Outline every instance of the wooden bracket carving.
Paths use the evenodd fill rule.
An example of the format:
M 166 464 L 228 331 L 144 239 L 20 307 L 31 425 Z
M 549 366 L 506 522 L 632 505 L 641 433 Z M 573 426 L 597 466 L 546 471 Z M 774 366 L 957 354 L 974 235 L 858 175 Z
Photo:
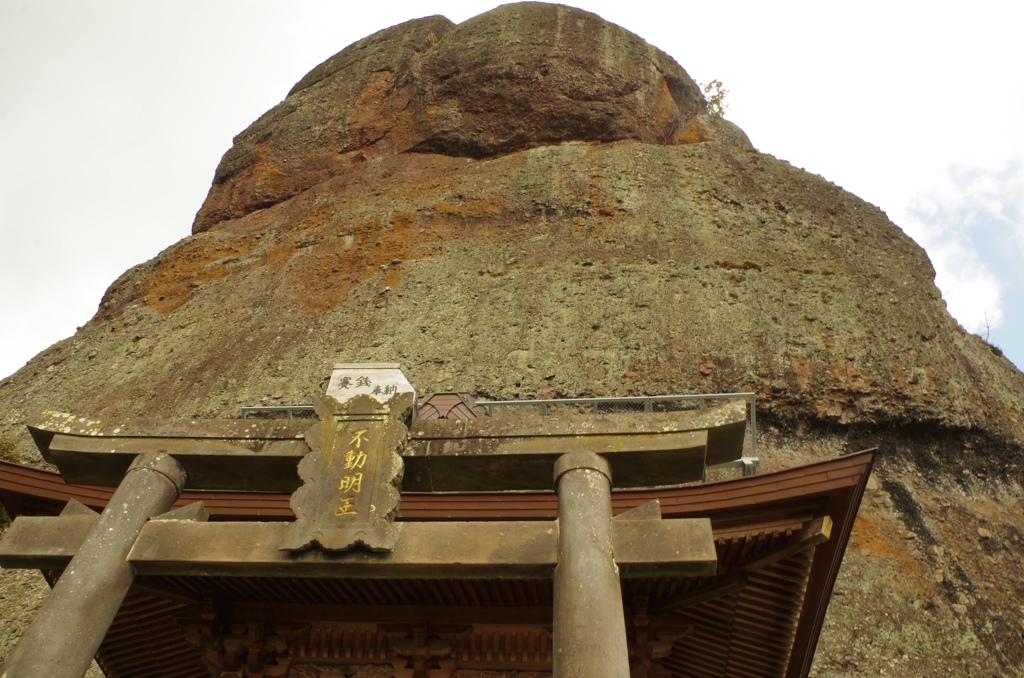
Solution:
M 671 598 L 659 602 L 651 612 L 656 615 L 662 615 L 736 593 L 745 587 L 751 574 L 759 570 L 779 562 L 797 553 L 811 549 L 830 538 L 833 522 L 828 515 L 813 519 L 799 531 L 792 534 L 788 540 L 760 554 L 754 559 L 729 569 L 720 568 L 716 578 L 709 585 L 679 594 Z
M 412 625 L 396 624 L 382 624 L 379 629 L 390 638 L 390 651 L 395 657 L 391 660 L 395 678 L 450 678 L 456 666 L 454 660 L 450 659 L 455 642 L 462 636 L 469 634 L 472 630 L 472 626 L 455 625 L 435 626 L 423 624 Z
M 633 612 L 632 617 L 633 639 L 629 642 L 630 670 L 631 678 L 667 678 L 670 674 L 661 666 L 653 661 L 671 655 L 673 644 L 694 631 L 692 625 L 674 623 L 670 620 L 659 618 L 652 619 L 649 614 L 649 601 L 647 596 L 635 596 L 633 600 Z
M 202 649 L 202 661 L 212 678 L 286 678 L 294 658 L 294 650 L 301 641 L 306 629 L 302 626 L 296 626 L 258 620 L 226 624 L 218 607 L 212 596 L 204 596 L 202 622 L 188 624 L 185 629 L 186 641 Z

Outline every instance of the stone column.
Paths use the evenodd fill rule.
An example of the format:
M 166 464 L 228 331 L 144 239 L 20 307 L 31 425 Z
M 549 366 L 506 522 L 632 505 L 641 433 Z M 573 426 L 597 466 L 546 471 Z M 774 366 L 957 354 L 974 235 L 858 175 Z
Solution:
M 140 455 L 134 460 L 110 501 L 43 605 L 36 619 L 18 643 L 0 673 L 0 678 L 80 678 L 85 674 L 122 602 L 135 576 L 127 557 L 140 531 L 149 518 L 167 511 L 178 497 L 186 481 L 186 473 L 179 463 L 168 454 L 151 452 Z
M 610 491 L 611 473 L 609 463 L 592 452 L 573 452 L 561 456 L 555 464 L 554 474 L 558 497 L 558 560 L 554 575 L 553 678 L 630 678 L 625 623 L 618 569 L 613 558 Z

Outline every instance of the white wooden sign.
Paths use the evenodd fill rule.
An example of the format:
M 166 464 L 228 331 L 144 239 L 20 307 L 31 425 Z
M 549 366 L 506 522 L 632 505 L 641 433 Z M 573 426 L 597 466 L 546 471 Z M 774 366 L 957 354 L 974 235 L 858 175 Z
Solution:
M 368 395 L 383 403 L 401 393 L 411 393 L 415 399 L 415 391 L 400 369 L 400 365 L 396 363 L 344 363 L 335 365 L 325 394 L 342 403 L 358 395 Z

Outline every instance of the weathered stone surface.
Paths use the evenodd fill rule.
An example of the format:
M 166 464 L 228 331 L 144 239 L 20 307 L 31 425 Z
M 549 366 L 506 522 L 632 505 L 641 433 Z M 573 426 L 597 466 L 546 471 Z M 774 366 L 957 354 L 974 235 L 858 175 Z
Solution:
M 456 26 L 443 17 L 430 17 L 400 24 L 355 43 L 306 75 L 282 102 L 239 135 L 219 165 L 210 194 L 197 216 L 192 232 L 206 231 L 218 223 L 274 204 L 331 177 L 346 174 L 349 166 L 378 156 L 408 151 L 480 158 L 566 141 L 610 141 L 631 139 L 660 145 L 693 141 L 697 132 L 686 124 L 707 107 L 695 83 L 671 58 L 631 33 L 592 14 L 564 6 L 529 2 L 505 5 Z
M 767 470 L 880 444 L 879 488 L 866 501 L 819 649 L 817 675 L 1019 675 L 1024 668 L 1021 544 L 1024 494 L 1019 485 L 1024 433 L 1024 376 L 978 337 L 965 333 L 946 312 L 925 254 L 877 209 L 827 181 L 753 149 L 740 130 L 671 98 L 683 127 L 666 135 L 639 124 L 659 120 L 662 132 L 676 123 L 650 114 L 657 77 L 679 67 L 628 69 L 636 54 L 661 54 L 573 9 L 512 5 L 456 27 L 440 17 L 421 19 L 365 39 L 311 72 L 288 99 L 243 133 L 225 157 L 193 234 L 114 282 L 92 322 L 0 383 L 0 436 L 13 440 L 22 459 L 40 464 L 22 425 L 31 411 L 48 408 L 98 417 L 237 417 L 241 405 L 310 403 L 323 389 L 335 361 L 397 361 L 422 392 L 465 390 L 483 399 L 754 390 L 758 397 L 763 467 Z M 595 72 L 615 73 L 616 83 L 573 76 L 583 61 L 515 31 L 548 12 L 590 44 L 626 45 Z M 459 81 L 489 88 L 528 82 L 548 99 L 510 99 L 501 110 L 422 75 L 443 59 L 464 64 Z M 581 123 L 616 102 L 610 136 L 577 136 Z M 516 58 L 488 60 L 479 35 Z M 540 129 L 530 110 L 551 112 L 552 126 Z M 545 58 L 551 62 L 546 80 L 530 81 Z M 577 81 L 595 98 L 567 96 Z M 416 108 L 429 99 L 440 109 Z
M 286 201 L 183 240 L 115 282 L 91 324 L 13 377 L 20 393 L 49 393 L 46 403 L 30 397 L 11 401 L 24 416 L 30 403 L 106 416 L 209 416 L 264 402 L 311 402 L 335 359 L 401 361 L 414 385 L 428 391 L 457 388 L 493 398 L 754 390 L 764 412 L 832 425 L 923 425 L 987 432 L 1020 444 L 1024 376 L 977 337 L 965 333 L 946 312 L 924 252 L 873 207 L 824 180 L 750 148 L 712 141 L 675 147 L 625 141 L 603 144 L 570 143 L 540 147 L 486 160 L 431 154 L 393 154 L 362 163 Z M 101 375 L 119 388 L 95 389 Z M 31 374 L 57 361 L 54 371 Z
M 375 155 L 406 150 L 423 136 L 418 130 L 421 116 L 414 105 L 413 63 L 421 53 L 437 43 L 453 25 L 447 18 L 437 16 L 411 21 L 386 29 L 355 43 L 310 72 L 293 89 L 287 98 L 238 135 L 218 166 L 209 195 L 196 216 L 192 232 L 203 232 L 224 219 L 234 218 L 274 204 L 338 174 L 341 169 Z
M 631 33 L 592 14 L 569 7 L 539 3 L 520 3 L 503 6 L 456 26 L 424 57 L 421 77 L 429 136 L 411 150 L 480 158 L 565 141 L 611 141 L 629 139 L 655 144 L 677 143 L 687 122 L 706 107 L 696 83 L 669 57 Z

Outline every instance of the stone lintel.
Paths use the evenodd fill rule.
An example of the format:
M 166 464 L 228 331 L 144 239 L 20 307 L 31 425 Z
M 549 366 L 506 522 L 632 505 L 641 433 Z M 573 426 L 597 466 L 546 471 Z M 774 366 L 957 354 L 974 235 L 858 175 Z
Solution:
M 128 558 L 140 575 L 212 575 L 264 577 L 381 578 L 495 578 L 550 579 L 556 562 L 558 529 L 555 521 L 395 523 L 399 538 L 392 553 L 375 553 L 360 549 L 336 554 L 318 551 L 294 553 L 279 550 L 278 545 L 288 523 L 152 521 L 145 526 Z M 709 519 L 675 519 L 656 521 L 612 521 L 615 558 L 623 577 L 670 576 L 693 577 L 712 576 L 718 563 Z M 71 560 L 95 519 L 83 516 L 53 517 L 17 517 L 0 544 L 0 567 L 62 569 Z
M 551 468 L 562 452 L 591 451 L 606 457 L 614 470 L 617 489 L 676 484 L 701 480 L 704 467 L 709 433 L 701 431 L 655 433 L 632 437 L 628 435 L 578 435 L 554 440 L 541 438 L 492 439 L 411 440 L 403 456 L 406 468 L 402 491 L 424 492 L 551 490 Z M 305 440 L 278 440 L 259 443 L 187 438 L 124 438 L 90 437 L 61 434 L 53 435 L 46 457 L 60 467 L 64 481 L 73 484 L 115 486 L 137 454 L 147 451 L 168 452 L 184 466 L 190 478 L 189 489 L 269 491 L 292 492 L 301 485 L 297 465 L 311 451 Z
M 705 465 L 742 456 L 746 414 L 742 403 L 697 413 L 589 415 L 585 417 L 523 417 L 506 420 L 483 418 L 472 420 L 413 420 L 403 456 L 405 464 L 403 492 L 551 490 L 551 467 L 562 453 L 585 450 L 603 455 L 612 466 L 616 489 L 676 485 L 701 479 Z M 67 483 L 116 487 L 134 456 L 146 451 L 164 451 L 175 457 L 188 472 L 190 489 L 292 492 L 301 485 L 297 465 L 311 451 L 305 436 L 315 421 L 174 421 L 132 420 L 121 423 L 81 420 L 51 413 L 36 417 L 29 427 L 45 459 L 58 466 Z

